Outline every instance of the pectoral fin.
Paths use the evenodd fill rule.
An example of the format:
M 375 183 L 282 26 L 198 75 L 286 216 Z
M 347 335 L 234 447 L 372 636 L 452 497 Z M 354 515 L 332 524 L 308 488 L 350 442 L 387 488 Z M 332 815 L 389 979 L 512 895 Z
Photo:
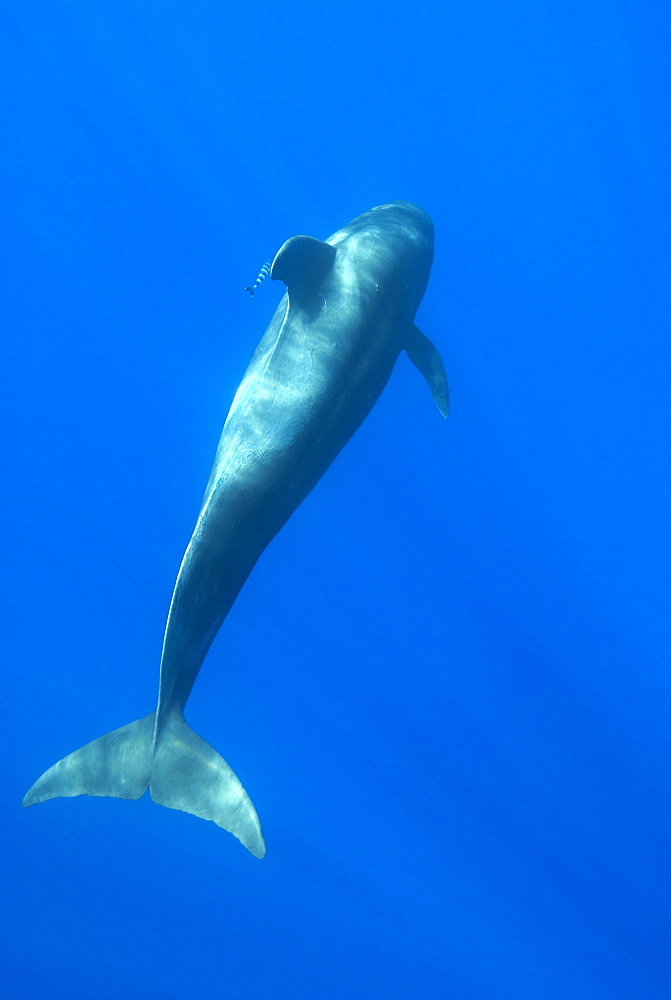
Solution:
M 431 390 L 434 399 L 442 415 L 447 418 L 449 411 L 449 389 L 444 365 L 440 354 L 434 345 L 417 327 L 413 325 L 405 339 L 404 348 L 408 356 L 425 378 Z

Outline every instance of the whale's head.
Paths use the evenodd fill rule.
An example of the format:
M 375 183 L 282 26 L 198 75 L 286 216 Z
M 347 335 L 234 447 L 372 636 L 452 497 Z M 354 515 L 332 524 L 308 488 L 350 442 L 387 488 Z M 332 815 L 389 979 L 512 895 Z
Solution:
M 416 204 L 405 201 L 395 201 L 377 206 L 357 217 L 329 240 L 336 246 L 352 241 L 367 249 L 368 261 L 359 258 L 358 266 L 369 270 L 372 279 L 388 290 L 388 294 L 403 303 L 403 311 L 414 316 L 427 285 L 434 255 L 434 227 L 430 216 Z
M 375 231 L 381 234 L 397 231 L 418 242 L 427 250 L 433 251 L 434 235 L 434 227 L 430 215 L 419 206 L 409 201 L 394 201 L 377 206 L 359 215 L 330 238 L 328 242 L 336 244 L 349 235 L 363 231 Z

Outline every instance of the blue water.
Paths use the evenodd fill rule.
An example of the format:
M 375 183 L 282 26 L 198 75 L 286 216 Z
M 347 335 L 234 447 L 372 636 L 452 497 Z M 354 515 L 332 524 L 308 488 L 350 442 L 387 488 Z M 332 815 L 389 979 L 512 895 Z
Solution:
M 669 372 L 671 318 L 667 4 L 640 2 L 295 2 L 10 2 L 0 12 L 2 111 L 4 439 L 2 826 L 4 877 L 2 977 L 11 998 L 170 1000 L 187 997 L 520 1000 L 667 1000 L 671 995 L 671 784 Z M 269 848 L 261 863 L 216 826 L 142 800 L 62 799 L 23 812 L 20 799 L 37 776 L 62 755 L 154 708 L 164 617 L 232 393 L 281 293 L 270 281 L 251 300 L 243 289 L 287 237 L 302 232 L 323 238 L 372 205 L 398 198 L 417 201 L 434 217 L 436 264 L 417 322 L 443 352 L 452 394 L 452 416 L 443 422 L 421 377 L 404 356 L 371 417 L 261 559 L 213 647 L 188 706 L 188 721 L 235 767 L 260 813 Z

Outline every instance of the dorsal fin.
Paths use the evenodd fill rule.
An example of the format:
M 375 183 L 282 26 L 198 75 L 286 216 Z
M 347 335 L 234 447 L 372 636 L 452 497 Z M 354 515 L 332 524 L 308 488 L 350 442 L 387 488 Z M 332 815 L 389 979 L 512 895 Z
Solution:
M 272 280 L 281 280 L 287 285 L 290 303 L 309 301 L 318 290 L 326 274 L 331 270 L 337 250 L 329 244 L 308 236 L 301 235 L 292 237 L 284 243 L 277 253 L 273 261 L 270 272 Z

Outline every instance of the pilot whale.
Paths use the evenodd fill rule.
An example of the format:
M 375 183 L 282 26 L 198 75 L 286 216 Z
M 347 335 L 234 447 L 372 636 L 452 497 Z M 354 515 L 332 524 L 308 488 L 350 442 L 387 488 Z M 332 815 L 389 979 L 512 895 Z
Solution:
M 267 851 L 257 813 L 241 782 L 223 758 L 188 726 L 182 713 L 196 678 L 213 640 L 261 553 L 312 489 L 370 411 L 388 381 L 400 352 L 404 349 L 428 383 L 441 413 L 447 417 L 449 398 L 445 370 L 438 351 L 413 321 L 426 288 L 433 259 L 434 228 L 428 215 L 414 203 L 394 202 L 370 209 L 324 241 L 298 235 L 286 241 L 271 262 L 270 278 L 284 282 L 287 288 L 235 394 L 221 436 L 198 518 L 179 570 L 165 628 L 157 708 L 151 714 L 99 738 L 58 761 L 33 784 L 22 802 L 27 807 L 60 796 L 92 795 L 139 799 L 148 788 L 154 802 L 210 820 L 234 835 L 258 859 Z

